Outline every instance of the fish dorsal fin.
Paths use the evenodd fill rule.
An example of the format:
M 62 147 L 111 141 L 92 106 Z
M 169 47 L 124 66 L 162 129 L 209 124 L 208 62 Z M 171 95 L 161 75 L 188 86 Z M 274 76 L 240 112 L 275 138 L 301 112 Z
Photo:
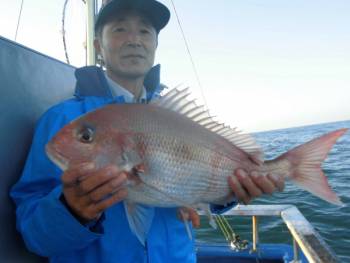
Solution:
M 189 88 L 181 90 L 174 88 L 166 94 L 158 99 L 151 102 L 151 104 L 174 111 L 187 117 L 209 130 L 223 137 L 244 151 L 251 155 L 253 161 L 259 164 L 263 163 L 263 153 L 260 147 L 252 136 L 236 129 L 237 128 L 232 128 L 216 121 L 213 116 L 212 117 L 203 105 L 197 105 L 195 101 L 187 99 L 190 95 Z

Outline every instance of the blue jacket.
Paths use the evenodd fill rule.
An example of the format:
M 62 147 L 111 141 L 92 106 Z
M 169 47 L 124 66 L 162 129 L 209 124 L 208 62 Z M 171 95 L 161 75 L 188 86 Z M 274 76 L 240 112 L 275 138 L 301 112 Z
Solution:
M 44 149 L 46 144 L 60 128 L 80 115 L 110 103 L 124 103 L 123 97 L 112 98 L 108 85 L 102 71 L 96 67 L 86 67 L 76 70 L 77 83 L 76 87 L 75 98 L 65 101 L 51 108 L 42 116 L 37 125 L 31 149 L 24 168 L 22 176 L 11 190 L 11 195 L 17 206 L 17 228 L 23 237 L 28 249 L 44 257 L 49 257 L 51 262 L 75 262 L 99 262 L 103 263 L 112 262 L 195 262 L 194 241 L 189 239 L 184 224 L 177 219 L 176 208 L 156 208 L 155 216 L 148 237 L 146 247 L 142 246 L 130 229 L 125 214 L 123 205 L 119 203 L 106 210 L 102 219 L 94 227 L 82 225 L 69 211 L 60 198 L 62 194 L 60 178 L 62 172 L 47 158 Z M 145 80 L 148 101 L 159 94 L 161 88 L 159 81 L 159 66 L 152 69 Z

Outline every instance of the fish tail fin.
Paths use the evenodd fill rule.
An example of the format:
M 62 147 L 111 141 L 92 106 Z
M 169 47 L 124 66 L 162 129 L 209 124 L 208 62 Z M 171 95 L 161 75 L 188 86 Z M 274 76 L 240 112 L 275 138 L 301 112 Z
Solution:
M 287 159 L 290 163 L 291 167 L 290 173 L 288 177 L 290 180 L 301 188 L 308 191 L 324 200 L 337 205 L 341 205 L 343 204 L 337 195 L 331 189 L 326 177 L 323 172 L 321 167 L 322 163 L 326 158 L 333 145 L 335 144 L 338 138 L 345 134 L 349 130 L 345 128 L 334 131 L 294 148 L 277 158 L 279 160 Z

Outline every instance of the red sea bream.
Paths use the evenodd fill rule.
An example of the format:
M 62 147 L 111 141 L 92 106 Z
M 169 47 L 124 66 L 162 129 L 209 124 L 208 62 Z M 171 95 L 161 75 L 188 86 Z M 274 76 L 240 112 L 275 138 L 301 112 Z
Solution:
M 232 198 L 228 184 L 228 177 L 233 175 L 233 171 L 239 167 L 249 172 L 257 171 L 261 174 L 270 173 L 290 180 L 302 188 L 327 201 L 336 204 L 342 203 L 330 188 L 326 178 L 321 169 L 321 164 L 337 139 L 348 130 L 342 129 L 329 133 L 295 148 L 272 160 L 264 161 L 262 151 L 251 136 L 230 128 L 213 120 L 207 112 L 187 98 L 189 94 L 187 89 L 180 91 L 173 89 L 167 95 L 149 104 L 116 104 L 108 105 L 87 114 L 75 120 L 61 129 L 58 133 L 47 145 L 47 152 L 51 160 L 64 170 L 79 163 L 94 162 L 97 167 L 114 164 L 129 172 L 128 197 L 124 202 L 130 226 L 141 242 L 145 241 L 153 216 L 153 207 L 189 207 L 196 208 L 205 204 L 226 204 Z

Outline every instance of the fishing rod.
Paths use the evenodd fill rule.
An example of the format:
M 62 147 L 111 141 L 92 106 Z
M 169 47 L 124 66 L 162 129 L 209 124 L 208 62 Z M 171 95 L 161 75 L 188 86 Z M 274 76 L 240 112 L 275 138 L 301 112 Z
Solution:
M 98 5 L 96 0 L 82 0 L 86 7 L 87 24 L 86 26 L 87 30 L 86 35 L 86 65 L 95 65 L 96 63 L 96 53 L 95 51 L 93 42 L 95 37 L 94 32 L 95 14 L 97 13 L 97 7 Z M 65 23 L 66 13 L 67 7 L 69 0 L 65 0 L 63 8 L 62 17 L 62 39 L 67 63 L 70 64 L 69 56 L 68 54 L 66 42 L 65 29 Z

